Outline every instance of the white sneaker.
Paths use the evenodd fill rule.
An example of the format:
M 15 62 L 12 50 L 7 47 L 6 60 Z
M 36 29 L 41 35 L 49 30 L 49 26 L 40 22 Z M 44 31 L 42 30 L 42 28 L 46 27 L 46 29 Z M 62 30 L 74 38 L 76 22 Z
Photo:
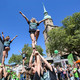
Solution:
M 35 41 L 35 45 L 37 45 L 37 41 Z

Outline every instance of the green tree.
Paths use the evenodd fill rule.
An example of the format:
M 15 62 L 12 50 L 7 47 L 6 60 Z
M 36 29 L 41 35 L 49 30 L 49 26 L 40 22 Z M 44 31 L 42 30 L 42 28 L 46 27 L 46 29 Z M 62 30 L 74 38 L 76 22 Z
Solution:
M 29 46 L 29 44 L 25 44 L 23 48 L 22 47 L 22 52 L 23 50 L 26 54 L 27 59 L 26 59 L 25 63 L 28 63 L 29 61 L 29 59 L 32 53 L 32 48 L 33 47 Z M 14 53 L 8 62 L 10 65 L 10 63 L 14 63 L 18 64 L 22 62 L 22 56 L 20 55 L 16 55 Z M 44 56 L 43 51 L 43 50 L 40 46 L 36 46 L 37 52 L 38 50 L 40 54 Z
M 23 56 L 19 55 L 12 54 L 12 55 L 9 60 L 8 62 L 9 64 L 14 63 L 18 64 L 21 63 L 22 57 Z
M 66 34 L 65 29 L 64 29 L 61 27 L 53 29 L 48 32 L 48 39 L 49 43 L 46 43 L 48 49 L 47 53 L 49 51 L 51 55 L 55 52 L 53 51 L 56 50 L 56 49 L 60 51 L 63 51 L 65 47 L 65 40 L 67 35 Z
M 48 37 L 49 43 L 46 43 L 47 46 L 49 51 L 51 52 L 51 55 L 53 53 L 55 49 L 57 49 L 61 51 L 67 51 L 69 53 L 73 53 L 79 56 L 80 56 L 79 52 L 80 54 L 80 11 L 79 13 L 75 13 L 71 16 L 66 17 L 62 22 L 63 26 L 61 27 L 56 28 L 48 32 L 50 33 L 48 33 L 49 39 Z
M 25 51 L 27 55 L 26 54 L 27 59 L 26 62 L 29 62 L 29 59 L 32 53 L 32 47 L 28 45 L 30 44 L 25 44 L 23 48 L 22 47 L 22 51 Z M 43 51 L 44 50 L 40 47 L 42 46 L 36 46 L 36 50 L 42 55 L 44 56 Z
M 66 39 L 66 46 L 67 44 L 66 48 L 68 49 L 68 52 L 71 52 L 76 54 L 77 51 L 78 55 L 79 56 L 80 56 L 79 52 L 80 54 L 80 12 L 77 13 L 75 13 L 71 16 L 69 16 L 62 21 L 63 25 L 64 29 L 65 28 L 67 36 Z

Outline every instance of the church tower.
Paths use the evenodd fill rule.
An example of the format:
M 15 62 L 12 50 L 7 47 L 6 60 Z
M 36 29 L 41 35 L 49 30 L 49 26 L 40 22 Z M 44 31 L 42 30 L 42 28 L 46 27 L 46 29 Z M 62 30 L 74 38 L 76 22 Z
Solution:
M 48 15 L 48 12 L 46 10 L 45 6 L 43 5 L 43 9 L 44 9 L 44 19 L 47 19 L 47 20 L 44 21 L 44 27 L 45 27 L 45 30 L 43 31 L 44 39 L 45 39 L 45 45 L 48 42 L 48 31 L 49 31 L 54 28 L 58 26 L 54 26 L 53 21 L 50 15 Z M 47 56 L 50 57 L 50 52 L 47 53 Z M 46 45 L 46 50 L 48 50 Z M 48 19 L 47 18 L 48 18 Z

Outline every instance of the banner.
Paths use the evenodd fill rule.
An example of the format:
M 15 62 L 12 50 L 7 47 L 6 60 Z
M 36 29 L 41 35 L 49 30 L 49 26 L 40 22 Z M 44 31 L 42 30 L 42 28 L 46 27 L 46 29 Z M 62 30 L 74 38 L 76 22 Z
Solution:
M 68 55 L 68 63 L 71 65 L 73 65 L 74 60 L 73 57 L 72 53 Z

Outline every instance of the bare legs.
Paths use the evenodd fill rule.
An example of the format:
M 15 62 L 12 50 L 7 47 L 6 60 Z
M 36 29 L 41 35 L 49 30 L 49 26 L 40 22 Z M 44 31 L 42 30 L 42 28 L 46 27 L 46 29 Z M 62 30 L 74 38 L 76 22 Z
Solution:
M 0 79 L 2 79 L 2 68 L 0 68 Z
M 8 54 L 8 51 L 11 49 L 9 47 L 5 47 L 5 50 L 3 52 L 2 63 L 2 65 L 4 65 L 5 57 L 7 58 Z
M 32 40 L 32 44 L 33 52 L 35 51 L 35 36 L 36 38 L 36 42 L 39 36 L 39 32 L 41 31 L 37 30 L 36 30 L 35 34 L 33 33 L 30 34 Z
M 5 79 L 8 74 L 8 71 L 7 73 L 5 67 L 3 67 L 4 77 Z
M 3 51 L 2 63 L 2 66 L 4 64 L 6 53 L 6 51 Z
M 0 69 L 0 78 L 1 80 L 3 75 L 4 77 L 5 79 L 8 74 L 6 71 L 5 67 L 3 65 Z M 2 74 L 3 73 L 5 74 Z
M 23 60 L 23 67 L 26 59 L 26 56 Z
M 40 31 L 38 30 L 36 30 L 35 34 L 36 40 L 36 42 L 39 36 Z
M 32 40 L 32 47 L 34 50 L 35 46 L 35 36 L 32 32 L 30 35 Z

